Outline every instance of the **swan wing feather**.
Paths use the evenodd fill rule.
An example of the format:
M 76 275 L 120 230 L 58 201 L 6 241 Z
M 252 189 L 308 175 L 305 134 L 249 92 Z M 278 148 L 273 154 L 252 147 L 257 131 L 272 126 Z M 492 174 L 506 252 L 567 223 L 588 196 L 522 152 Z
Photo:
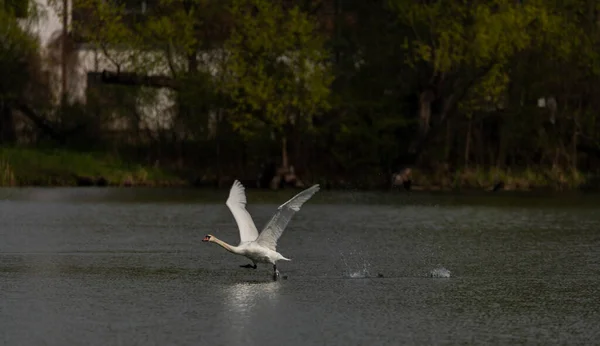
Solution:
M 246 198 L 244 186 L 237 180 L 235 180 L 230 190 L 229 196 L 226 202 L 227 205 L 235 219 L 239 229 L 240 235 L 240 243 L 242 243 L 256 240 L 258 237 L 258 231 L 249 212 L 246 209 L 247 200 Z
M 278 240 L 295 213 L 299 211 L 302 205 L 310 199 L 320 188 L 318 184 L 317 184 L 299 193 L 285 203 L 281 205 L 258 237 L 256 241 L 258 244 L 274 251 L 275 251 Z

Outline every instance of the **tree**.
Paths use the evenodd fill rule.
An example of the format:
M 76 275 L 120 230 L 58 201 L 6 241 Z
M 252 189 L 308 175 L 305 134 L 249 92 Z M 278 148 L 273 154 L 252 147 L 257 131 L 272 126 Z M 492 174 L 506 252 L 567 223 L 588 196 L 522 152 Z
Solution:
M 231 115 L 231 121 L 235 128 L 247 136 L 272 131 L 281 142 L 282 150 L 282 165 L 286 170 L 289 166 L 287 140 L 293 125 L 311 125 L 310 117 L 329 107 L 329 88 L 332 78 L 329 53 L 324 46 L 324 38 L 318 34 L 314 20 L 296 6 L 290 9 L 284 8 L 282 4 L 267 0 L 235 0 L 231 7 L 232 31 L 224 47 L 227 57 L 226 69 L 228 73 L 222 86 L 223 92 L 230 96 L 235 105 L 235 113 Z
M 34 23 L 38 16 L 37 8 L 31 4 L 30 9 L 27 13 L 28 17 L 24 19 L 25 28 L 19 23 L 12 8 L 0 6 L 0 61 L 0 141 L 10 143 L 16 140 L 14 124 L 14 111 L 19 110 L 32 120 L 41 130 L 52 136 L 57 136 L 54 130 L 47 122 L 33 110 L 47 106 L 49 99 L 49 91 L 47 82 L 43 77 L 41 71 L 41 61 L 39 51 L 39 45 L 35 37 L 27 31 L 29 25 Z M 20 14 L 24 14 L 22 10 Z
M 22 29 L 13 13 L 0 6 L 0 43 L 3 47 L 0 50 L 0 82 L 0 96 L 5 102 L 17 99 L 25 88 L 31 77 L 29 68 L 30 64 L 30 59 L 36 55 L 38 51 L 38 46 L 34 37 Z
M 480 99 L 485 98 L 494 103 L 504 92 L 508 81 L 506 77 L 507 65 L 515 54 L 528 48 L 539 31 L 535 25 L 551 27 L 556 31 L 558 21 L 540 1 L 529 1 L 522 3 L 509 0 L 447 2 L 439 1 L 417 2 L 410 0 L 390 0 L 390 6 L 396 11 L 400 23 L 412 33 L 398 40 L 403 40 L 407 51 L 406 63 L 414 68 L 417 74 L 419 132 L 409 151 L 418 156 L 430 138 L 430 130 L 438 130 L 461 105 L 463 114 L 468 113 L 481 106 Z

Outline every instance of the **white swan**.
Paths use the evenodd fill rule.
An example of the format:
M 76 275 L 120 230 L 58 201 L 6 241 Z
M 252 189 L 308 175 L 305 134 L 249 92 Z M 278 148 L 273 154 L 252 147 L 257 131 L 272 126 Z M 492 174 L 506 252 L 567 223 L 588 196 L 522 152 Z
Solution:
M 273 264 L 273 279 L 277 280 L 279 273 L 277 269 L 276 262 L 280 260 L 290 261 L 290 259 L 286 258 L 276 251 L 277 241 L 282 234 L 294 214 L 300 210 L 301 206 L 313 196 L 320 188 L 318 184 L 311 187 L 299 193 L 285 203 L 280 206 L 277 211 L 259 235 L 251 216 L 245 208 L 247 201 L 243 185 L 236 179 L 231 188 L 229 196 L 226 203 L 234 217 L 238 226 L 240 234 L 240 242 L 238 246 L 233 246 L 226 243 L 209 234 L 204 237 L 203 242 L 212 242 L 221 246 L 230 252 L 247 257 L 253 262 L 253 265 L 242 265 L 241 267 L 257 269 L 257 263 Z

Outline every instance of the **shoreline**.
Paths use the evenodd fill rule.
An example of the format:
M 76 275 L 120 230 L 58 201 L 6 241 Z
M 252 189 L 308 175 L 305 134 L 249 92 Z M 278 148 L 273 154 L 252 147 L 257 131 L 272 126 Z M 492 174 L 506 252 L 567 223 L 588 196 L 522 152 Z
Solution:
M 247 188 L 256 189 L 258 183 L 256 179 L 248 179 L 226 175 L 218 179 L 215 175 L 201 174 L 190 176 L 189 172 L 177 171 L 129 163 L 103 153 L 83 153 L 58 149 L 14 148 L 0 147 L 0 187 L 124 187 L 131 188 L 140 187 L 151 188 L 228 189 L 234 179 L 239 179 Z M 410 191 L 421 192 L 476 192 L 510 191 L 523 192 L 550 191 L 555 192 L 600 191 L 600 177 L 579 172 L 567 172 L 555 169 L 545 169 L 541 167 L 502 170 L 495 168 L 472 167 L 459 169 L 455 171 L 424 171 L 417 168 L 413 169 L 410 176 Z M 325 190 L 391 191 L 396 190 L 400 193 L 409 192 L 402 184 L 392 185 L 392 176 L 386 177 L 381 174 L 373 174 L 348 178 L 339 175 L 335 177 L 313 174 L 302 187 L 287 186 L 283 188 L 300 190 L 317 182 Z
M 488 193 L 517 192 L 521 193 L 550 192 L 600 192 L 600 187 L 591 187 L 585 186 L 570 188 L 555 188 L 544 186 L 537 187 L 517 188 L 512 187 L 495 190 L 487 187 L 481 188 L 466 186 L 453 187 L 413 185 L 410 190 L 395 186 L 393 187 L 366 187 L 358 185 L 346 184 L 321 184 L 322 190 L 331 191 L 347 191 L 351 190 L 363 192 L 379 192 L 394 191 L 398 193 L 426 192 L 453 193 L 473 193 L 477 192 Z M 171 181 L 165 181 L 138 183 L 132 183 L 120 184 L 116 183 L 98 184 L 86 184 L 69 183 L 62 181 L 58 183 L 49 182 L 45 183 L 18 184 L 10 185 L 0 185 L 0 188 L 112 188 L 135 189 L 143 188 L 152 189 L 167 189 L 172 188 L 179 189 L 202 190 L 228 190 L 231 184 L 218 186 L 217 183 L 206 182 L 201 184 L 191 182 Z M 302 187 L 288 186 L 278 189 L 274 189 L 259 187 L 255 185 L 243 184 L 248 189 L 256 190 L 273 191 L 294 190 L 301 191 L 309 186 Z
M 478 186 L 468 182 L 450 185 L 433 184 L 421 185 L 414 182 L 409 191 L 401 186 L 386 185 L 370 183 L 364 184 L 329 181 L 322 179 L 314 182 L 320 184 L 323 190 L 334 191 L 345 191 L 352 190 L 366 192 L 377 192 L 394 191 L 398 193 L 425 192 L 453 193 L 462 192 L 468 193 L 481 192 L 491 193 L 514 192 L 524 193 L 533 192 L 600 192 L 600 186 L 584 184 L 575 186 L 561 185 L 538 185 L 527 183 L 522 185 L 505 183 L 503 187 L 494 189 L 494 185 L 484 185 Z M 138 181 L 126 179 L 119 181 L 111 181 L 101 176 L 97 177 L 79 176 L 73 174 L 69 177 L 56 177 L 35 179 L 28 183 L 18 182 L 11 184 L 0 184 L 0 188 L 24 188 L 33 187 L 56 188 L 124 188 L 131 189 L 140 188 L 163 189 L 171 188 L 201 190 L 205 189 L 216 190 L 225 190 L 229 189 L 234 179 L 222 179 L 220 182 L 214 179 L 190 181 L 179 177 L 163 180 L 150 180 Z M 302 191 L 313 183 L 303 186 L 287 186 L 273 190 L 273 189 L 257 186 L 256 181 L 239 178 L 247 189 L 258 189 L 268 191 L 295 190 Z

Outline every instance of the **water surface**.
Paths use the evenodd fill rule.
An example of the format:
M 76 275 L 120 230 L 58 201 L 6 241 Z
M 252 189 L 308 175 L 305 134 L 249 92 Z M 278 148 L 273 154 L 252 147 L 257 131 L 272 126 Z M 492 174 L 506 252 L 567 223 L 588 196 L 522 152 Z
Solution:
M 486 194 L 469 195 L 337 192 L 321 191 L 298 212 L 279 242 L 278 250 L 293 261 L 280 263 L 279 269 L 288 279 L 272 283 L 270 268 L 264 265 L 255 270 L 238 267 L 250 262 L 200 240 L 207 232 L 236 245 L 239 238 L 234 220 L 224 203 L 228 190 L 62 189 L 0 189 L 0 343 L 6 345 L 240 345 L 471 344 L 595 344 L 600 336 L 600 210 L 597 196 Z M 296 191 L 272 193 L 248 189 L 249 209 L 260 229 L 278 206 Z M 430 271 L 441 268 L 451 271 L 451 278 L 430 278 Z

